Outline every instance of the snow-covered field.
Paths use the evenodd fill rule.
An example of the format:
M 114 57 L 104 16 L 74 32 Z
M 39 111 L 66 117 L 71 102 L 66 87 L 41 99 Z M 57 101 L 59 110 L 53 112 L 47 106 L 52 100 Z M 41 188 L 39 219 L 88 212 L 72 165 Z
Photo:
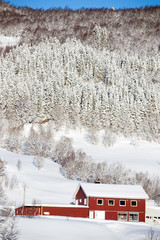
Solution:
M 40 239 L 51 240 L 53 239 L 58 240 L 75 240 L 75 239 L 79 240 L 83 239 L 84 240 L 98 240 L 96 239 L 105 240 L 107 239 L 112 240 L 127 240 L 125 239 L 134 240 L 148 240 L 149 235 L 152 229 L 155 235 L 160 235 L 160 229 L 156 228 L 152 228 L 144 223 L 124 223 L 112 221 L 94 220 L 78 218 L 78 219 L 69 218 L 61 217 L 44 217 L 28 218 L 18 217 L 18 223 L 21 229 L 21 236 L 20 240 L 42 240 Z

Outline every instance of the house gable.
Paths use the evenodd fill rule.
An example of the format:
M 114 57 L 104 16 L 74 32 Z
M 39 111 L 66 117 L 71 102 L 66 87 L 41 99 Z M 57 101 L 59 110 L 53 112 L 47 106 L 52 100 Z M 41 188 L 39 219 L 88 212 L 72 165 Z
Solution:
M 87 205 L 87 197 L 82 187 L 80 185 L 78 189 L 78 190 L 75 196 L 75 204 L 78 205 Z

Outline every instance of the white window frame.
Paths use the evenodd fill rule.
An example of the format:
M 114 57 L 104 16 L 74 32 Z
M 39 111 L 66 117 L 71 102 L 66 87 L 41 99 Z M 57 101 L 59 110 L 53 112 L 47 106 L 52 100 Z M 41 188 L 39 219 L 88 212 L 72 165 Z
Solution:
M 126 200 L 119 200 L 119 206 L 125 207 L 126 205 Z M 125 205 L 121 205 L 120 202 L 123 201 L 125 202 Z
M 131 200 L 131 204 L 130 202 L 131 206 L 132 207 L 137 207 L 137 200 Z M 132 205 L 132 202 L 136 202 L 136 205 Z
M 97 205 L 104 205 L 103 204 L 103 199 L 97 199 Z M 98 201 L 99 200 L 101 200 L 102 202 L 102 204 L 99 204 Z
M 139 213 L 137 212 L 129 212 L 129 221 L 132 222 L 139 222 Z M 136 220 L 131 220 L 130 218 L 130 214 L 137 214 L 138 215 L 138 219 Z
M 108 206 L 114 206 L 115 204 L 115 200 L 112 199 L 108 199 Z M 113 201 L 113 204 L 109 204 L 109 201 Z

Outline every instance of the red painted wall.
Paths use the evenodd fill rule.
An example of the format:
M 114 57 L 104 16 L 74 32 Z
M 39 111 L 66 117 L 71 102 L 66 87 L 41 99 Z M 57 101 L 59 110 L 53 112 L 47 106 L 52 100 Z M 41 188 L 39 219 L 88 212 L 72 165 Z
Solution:
M 118 220 L 117 216 L 117 212 L 116 212 L 112 211 L 114 212 L 110 211 L 108 212 L 107 210 L 105 213 L 105 220 Z
M 89 197 L 89 209 L 90 211 L 99 210 L 107 212 L 105 214 L 106 221 L 107 220 L 118 220 L 118 212 L 127 212 L 127 213 L 131 212 L 135 212 L 139 213 L 139 221 L 142 222 L 140 221 L 144 222 L 145 220 L 145 200 L 143 199 L 138 200 L 136 199 L 119 199 L 109 198 L 105 198 Z M 108 204 L 108 200 L 110 199 L 114 200 L 115 204 L 114 206 L 109 206 Z M 120 206 L 119 203 L 120 200 L 126 200 L 126 206 Z M 102 199 L 103 201 L 103 205 L 97 205 L 97 199 Z M 131 201 L 133 200 L 137 201 L 137 206 L 131 206 Z M 129 220 L 129 214 L 128 216 L 128 222 Z
M 145 212 L 145 200 L 141 199 L 140 200 L 132 199 L 123 199 L 105 198 L 89 197 L 89 204 L 90 210 L 108 210 L 113 211 L 111 210 L 118 211 L 128 211 L 141 212 Z M 115 201 L 115 205 L 113 206 L 109 206 L 108 204 L 108 200 L 110 200 L 110 199 Z M 120 200 L 125 200 L 126 202 L 126 206 L 120 206 L 119 203 Z M 103 205 L 97 205 L 97 199 L 103 199 Z M 133 201 L 133 200 L 137 201 L 137 206 L 131 206 L 131 201 Z
M 18 207 L 20 208 L 15 209 L 15 215 L 24 215 L 31 216 L 35 216 L 39 215 L 39 210 L 40 212 L 39 208 L 40 209 L 39 207 L 31 207 L 25 206 L 24 209 L 24 213 L 23 211 L 23 207 Z
M 72 207 L 66 206 L 67 207 L 62 206 L 56 207 L 58 206 L 40 206 L 35 207 L 29 206 L 31 207 L 25 206 L 24 209 L 24 214 L 23 213 L 23 207 L 17 208 L 15 211 L 15 215 L 24 215 L 31 216 L 44 215 L 62 216 L 73 217 L 77 217 L 88 218 L 89 214 L 89 208 L 85 207 L 75 207 L 77 206 Z
M 45 215 L 45 212 L 50 215 L 59 216 L 76 217 L 88 218 L 89 214 L 89 208 L 85 207 L 81 206 L 83 207 L 58 207 L 54 206 L 48 207 L 43 206 L 42 210 L 42 214 Z

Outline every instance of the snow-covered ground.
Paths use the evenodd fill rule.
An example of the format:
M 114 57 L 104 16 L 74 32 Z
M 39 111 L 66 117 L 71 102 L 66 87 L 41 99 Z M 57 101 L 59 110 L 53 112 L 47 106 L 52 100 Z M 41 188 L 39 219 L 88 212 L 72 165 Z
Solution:
M 94 220 L 88 219 L 77 218 L 77 219 L 72 218 L 58 217 L 44 217 L 28 218 L 18 217 L 18 223 L 21 229 L 21 236 L 20 240 L 42 240 L 40 239 L 51 240 L 53 239 L 58 240 L 75 240 L 75 239 L 79 240 L 83 239 L 84 240 L 98 240 L 96 239 L 105 240 L 107 239 L 112 240 L 127 240 L 125 239 L 134 240 L 146 240 L 150 239 L 149 236 L 151 229 L 151 227 L 144 223 L 124 223 L 112 221 Z M 152 228 L 155 234 L 156 235 L 160 236 L 160 229 L 156 228 Z
M 0 35 L 0 47 L 6 48 L 4 47 L 9 46 L 14 46 L 18 45 L 18 44 L 20 41 L 20 37 L 14 37 L 8 36 Z
M 59 165 L 55 163 L 48 159 L 45 160 L 44 165 L 39 171 L 33 164 L 33 156 L 26 156 L 9 152 L 3 149 L 0 149 L 0 158 L 6 162 L 6 172 L 9 178 L 8 185 L 6 189 L 7 194 L 9 201 L 17 206 L 22 205 L 24 192 L 24 187 L 26 184 L 26 191 L 25 204 L 31 204 L 35 199 L 37 203 L 56 204 L 68 204 L 73 201 L 73 195 L 77 188 L 77 182 L 68 180 L 64 178 L 61 174 L 59 169 Z M 20 160 L 22 164 L 20 172 L 17 167 L 17 162 Z

